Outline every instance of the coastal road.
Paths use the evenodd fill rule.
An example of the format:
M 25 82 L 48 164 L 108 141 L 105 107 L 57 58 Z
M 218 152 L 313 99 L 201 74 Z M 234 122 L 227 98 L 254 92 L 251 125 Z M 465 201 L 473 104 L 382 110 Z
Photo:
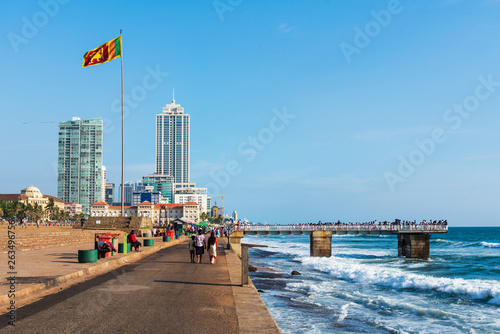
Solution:
M 211 265 L 206 252 L 202 264 L 190 263 L 188 250 L 186 244 L 181 244 L 160 251 L 137 262 L 122 267 L 44 298 L 34 303 L 18 309 L 16 327 L 9 326 L 6 319 L 0 323 L 0 331 L 22 333 L 237 333 L 238 327 L 234 299 L 226 262 L 223 250 L 219 250 L 219 256 L 217 265 Z

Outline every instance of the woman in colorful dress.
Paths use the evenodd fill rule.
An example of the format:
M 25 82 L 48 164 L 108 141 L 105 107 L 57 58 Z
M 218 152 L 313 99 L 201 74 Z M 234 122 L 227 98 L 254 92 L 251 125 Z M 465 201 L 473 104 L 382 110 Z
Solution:
M 215 233 L 212 231 L 207 243 L 207 249 L 209 253 L 210 261 L 211 264 L 215 264 L 215 261 L 217 257 L 216 249 L 218 244 L 217 239 L 215 236 Z

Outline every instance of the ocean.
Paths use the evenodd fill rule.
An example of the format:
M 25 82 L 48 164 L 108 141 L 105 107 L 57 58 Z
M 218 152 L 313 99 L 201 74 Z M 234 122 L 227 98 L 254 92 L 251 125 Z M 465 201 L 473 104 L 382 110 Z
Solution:
M 332 236 L 332 258 L 309 257 L 309 235 L 263 236 L 245 236 L 242 242 L 269 246 L 265 248 L 250 248 L 250 264 L 257 267 L 257 271 L 249 274 L 257 289 L 262 290 L 261 296 L 283 333 L 493 333 L 500 333 L 500 227 L 450 227 L 447 234 L 432 234 L 430 248 L 431 257 L 428 261 L 406 259 L 397 256 L 397 236 Z M 290 275 L 293 270 L 299 271 L 302 275 Z

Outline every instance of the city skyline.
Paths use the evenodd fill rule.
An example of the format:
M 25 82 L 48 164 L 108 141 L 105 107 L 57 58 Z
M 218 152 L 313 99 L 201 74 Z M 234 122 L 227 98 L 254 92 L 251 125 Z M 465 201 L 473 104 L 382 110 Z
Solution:
M 451 226 L 498 226 L 500 190 L 498 132 L 500 97 L 500 40 L 498 36 L 500 5 L 497 1 L 379 1 L 303 3 L 296 1 L 270 3 L 242 2 L 217 8 L 213 3 L 198 4 L 151 2 L 146 5 L 103 3 L 97 8 L 89 8 L 82 3 L 51 0 L 30 3 L 7 1 L 0 5 L 5 17 L 0 24 L 0 41 L 4 61 L 0 66 L 4 79 L 0 84 L 4 97 L 0 109 L 4 117 L 0 132 L 9 141 L 2 145 L 1 193 L 16 193 L 32 184 L 46 194 L 57 195 L 57 125 L 77 115 L 83 119 L 103 117 L 103 160 L 109 181 L 119 188 L 121 164 L 121 101 L 119 60 L 81 69 L 83 53 L 118 36 L 123 28 L 124 91 L 125 95 L 125 180 L 133 181 L 156 172 L 154 115 L 170 100 L 175 87 L 176 99 L 191 116 L 191 181 L 207 189 L 214 203 L 217 195 L 225 195 L 226 212 L 236 211 L 253 222 L 290 223 L 326 221 L 344 221 L 448 219 Z M 106 22 L 96 27 L 87 22 Z

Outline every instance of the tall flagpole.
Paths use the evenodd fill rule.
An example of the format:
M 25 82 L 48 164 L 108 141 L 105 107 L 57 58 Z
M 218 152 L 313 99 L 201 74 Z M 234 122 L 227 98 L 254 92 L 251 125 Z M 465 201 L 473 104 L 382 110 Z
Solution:
M 124 163 L 124 99 L 123 78 L 123 50 L 119 50 L 121 51 L 121 84 L 122 106 L 122 159 L 121 180 L 121 216 L 124 217 Z M 123 37 L 122 36 L 122 30 L 120 30 L 120 37 Z M 120 39 L 122 43 L 122 38 L 120 38 Z

